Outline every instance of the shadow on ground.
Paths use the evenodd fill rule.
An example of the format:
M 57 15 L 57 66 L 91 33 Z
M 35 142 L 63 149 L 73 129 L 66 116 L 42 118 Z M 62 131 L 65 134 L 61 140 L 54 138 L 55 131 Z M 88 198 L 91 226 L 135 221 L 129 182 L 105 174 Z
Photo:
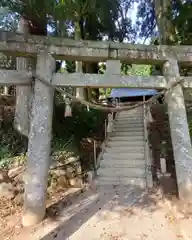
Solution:
M 159 207 L 159 201 L 162 197 L 161 194 L 151 192 L 149 193 L 145 192 L 144 190 L 134 186 L 126 187 L 120 186 L 116 187 L 110 186 L 112 187 L 107 186 L 107 188 L 103 186 L 97 189 L 96 191 L 90 190 L 86 192 L 82 193 L 77 197 L 71 196 L 49 207 L 47 211 L 47 216 L 50 220 L 48 226 L 44 226 L 44 232 L 42 235 L 42 230 L 37 231 L 35 235 L 39 236 L 40 233 L 41 237 L 37 239 L 45 240 L 58 239 L 68 239 L 72 235 L 79 229 L 89 220 L 94 216 L 99 221 L 103 221 L 109 218 L 123 217 L 124 215 L 129 216 L 136 214 L 135 209 L 140 210 L 144 209 L 149 212 L 156 211 Z
M 102 239 L 112 240 L 127 239 L 127 236 L 131 239 L 148 239 L 146 236 L 139 238 L 134 237 L 138 232 L 147 233 L 150 239 L 154 239 L 158 240 L 167 237 L 163 235 L 170 231 L 167 217 L 170 212 L 165 206 L 166 198 L 171 206 L 175 206 L 177 201 L 175 195 L 174 181 L 167 177 L 160 180 L 161 186 L 160 188 L 155 188 L 148 192 L 138 187 L 134 186 L 125 187 L 121 186 L 102 186 L 86 190 L 73 190 L 56 203 L 48 207 L 45 220 L 34 228 L 23 232 L 19 237 L 20 240 L 28 238 L 28 240 L 73 240 L 90 239 L 95 240 Z M 117 237 L 113 234 L 116 233 L 121 234 L 122 232 L 129 235 Z M 168 234 L 169 236 L 169 240 L 175 239 L 173 232 Z M 111 234 L 112 231 L 112 235 L 106 237 L 106 234 Z M 181 207 L 180 209 L 183 211 L 183 207 Z M 156 233 L 160 231 L 162 233 Z

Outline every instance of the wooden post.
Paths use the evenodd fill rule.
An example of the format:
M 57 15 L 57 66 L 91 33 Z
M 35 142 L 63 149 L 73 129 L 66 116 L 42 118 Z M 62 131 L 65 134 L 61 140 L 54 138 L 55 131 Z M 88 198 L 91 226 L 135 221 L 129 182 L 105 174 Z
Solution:
M 29 131 L 29 125 L 30 107 L 30 102 L 31 94 L 32 90 L 30 85 L 26 86 L 16 86 L 16 104 L 14 121 L 14 125 L 17 130 L 23 135 L 27 137 L 28 137 Z M 22 58 L 18 57 L 16 60 L 16 67 L 18 71 L 28 71 L 28 59 L 26 58 Z M 27 36 L 28 32 L 28 23 L 22 18 L 21 17 L 19 24 L 18 32 L 24 34 L 24 36 Z
M 176 172 L 179 197 L 184 200 L 188 202 L 192 202 L 192 150 L 190 137 L 188 125 L 187 117 L 183 92 L 181 85 L 178 85 L 173 88 L 172 87 L 166 95 L 166 100 L 168 107 L 169 118 L 170 126 L 173 148 L 175 163 Z M 168 85 L 172 84 L 176 81 L 176 77 L 180 77 L 179 69 L 177 60 L 172 59 L 164 63 L 164 74 L 167 78 Z
M 23 225 L 28 226 L 33 225 L 39 222 L 44 218 L 46 207 L 46 191 L 47 187 L 48 173 L 50 162 L 50 151 L 52 127 L 53 103 L 53 99 L 54 91 L 52 87 L 48 85 L 52 81 L 52 76 L 55 70 L 55 60 L 48 54 L 43 53 L 37 57 L 37 78 L 35 82 L 33 102 L 32 103 L 32 117 L 29 138 L 28 152 L 27 169 L 25 177 L 25 191 L 24 204 L 25 212 L 23 218 Z M 38 80 L 42 79 L 44 82 Z M 46 81 L 48 84 L 43 83 Z

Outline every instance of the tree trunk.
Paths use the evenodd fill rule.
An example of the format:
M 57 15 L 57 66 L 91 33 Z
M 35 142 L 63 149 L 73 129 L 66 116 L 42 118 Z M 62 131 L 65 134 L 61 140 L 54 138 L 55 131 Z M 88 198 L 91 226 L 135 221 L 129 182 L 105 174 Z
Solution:
M 170 14 L 171 6 L 171 0 L 154 0 L 155 11 L 156 15 L 157 24 L 159 31 L 159 36 L 160 44 L 163 45 L 168 44 L 174 41 L 173 27 L 172 26 L 171 20 L 169 20 L 168 15 Z

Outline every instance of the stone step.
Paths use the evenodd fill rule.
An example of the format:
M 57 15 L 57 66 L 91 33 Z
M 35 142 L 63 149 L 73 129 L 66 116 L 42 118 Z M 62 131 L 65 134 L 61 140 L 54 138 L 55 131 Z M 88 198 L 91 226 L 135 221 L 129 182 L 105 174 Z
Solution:
M 127 137 L 126 141 L 128 138 L 129 140 L 132 135 L 133 139 L 133 140 L 138 139 L 140 139 L 140 137 L 143 137 L 142 139 L 144 139 L 144 134 L 144 130 L 140 129 L 140 131 L 135 131 L 131 129 L 129 130 L 125 129 L 123 132 L 123 129 L 117 131 L 115 128 L 114 130 L 111 134 L 110 136 L 111 138 L 114 137 L 123 137 L 123 138 Z
M 126 130 L 128 132 L 135 132 L 133 131 L 138 132 L 143 132 L 144 131 L 144 127 L 140 125 L 131 127 L 130 125 L 126 126 L 114 126 L 114 130 L 117 131 L 121 132 L 122 131 Z
M 120 162 L 123 159 L 127 159 L 127 160 L 131 159 L 135 160 L 136 159 L 144 159 L 144 152 L 131 152 L 127 153 L 111 152 L 104 152 L 103 157 L 104 160 L 106 156 L 108 158 L 119 159 Z
M 142 127 L 145 125 L 142 123 L 133 122 L 131 123 L 118 123 L 114 124 L 115 129 L 116 127 L 121 128 L 125 127 L 129 128 L 133 128 Z
M 105 149 L 107 150 L 105 151 L 109 150 L 109 151 L 113 149 L 119 149 L 123 151 L 132 152 L 144 151 L 145 147 L 144 149 L 144 144 L 140 145 L 133 145 L 131 144 L 130 146 L 128 142 L 124 142 L 124 144 L 122 145 L 117 145 L 117 146 L 113 144 L 115 143 L 111 142 L 108 142 Z
M 109 139 L 109 141 L 134 141 L 132 142 L 136 141 L 134 142 L 138 141 L 139 142 L 144 141 L 144 136 L 138 136 L 134 135 L 134 131 L 132 136 L 111 136 Z
M 117 123 L 119 124 L 114 124 L 114 128 L 120 128 L 118 129 L 123 128 L 133 129 L 140 128 L 138 129 L 143 128 L 143 123 L 130 123 L 132 124 L 128 123 L 124 124 L 119 123 L 121 124 Z
M 143 122 L 134 122 L 134 121 L 130 123 L 128 122 L 125 123 L 124 121 L 124 123 L 118 122 L 113 125 L 115 127 L 127 127 L 132 128 L 141 127 L 142 126 L 143 128 L 144 124 Z
M 136 114 L 134 115 L 121 115 L 116 118 L 116 120 L 119 119 L 123 120 L 130 119 L 143 119 L 143 116 L 145 115 L 141 114 Z
M 114 177 L 112 176 L 117 177 L 121 176 L 128 177 L 138 177 L 145 178 L 146 172 L 145 173 L 145 168 L 134 167 L 126 168 L 118 168 L 113 166 L 111 167 L 107 167 L 103 162 L 98 170 L 98 172 L 99 176 Z
M 108 142 L 109 145 L 115 147 L 113 146 L 118 146 L 127 145 L 131 147 L 132 146 L 144 146 L 144 141 L 142 140 L 138 140 L 134 141 L 136 140 L 130 141 L 131 140 L 126 141 L 123 139 L 124 140 L 120 139 L 115 139 L 117 140 L 113 139 L 114 140 L 109 139 Z
M 96 180 L 96 185 L 99 186 L 105 186 L 109 185 L 110 186 L 116 186 L 120 185 L 125 186 L 137 186 L 141 188 L 146 188 L 146 180 L 143 178 L 137 178 L 121 177 L 117 178 L 111 177 L 103 177 L 99 176 Z
M 120 121 L 121 122 L 129 122 L 136 121 L 143 122 L 144 120 L 143 121 L 143 116 L 137 116 L 135 117 L 128 117 L 118 118 L 114 121 L 116 122 Z
M 120 120 L 122 119 L 118 119 L 114 122 L 115 126 L 117 124 L 127 124 L 138 123 L 143 124 L 144 120 L 139 118 L 138 119 L 134 118 L 135 119 L 126 118 L 128 119 L 124 119 Z
M 125 112 L 121 112 L 117 115 L 120 116 L 127 115 L 131 115 L 142 114 L 143 113 L 143 109 L 139 109 L 136 111 L 131 110 L 129 111 Z
M 112 137 L 119 133 L 120 135 L 123 131 L 123 133 L 129 133 L 127 134 L 129 138 L 130 134 L 129 134 L 130 132 L 132 136 L 137 136 L 141 135 L 139 136 L 144 136 L 144 129 L 140 128 L 141 129 L 137 128 L 139 129 L 129 129 L 125 128 L 117 129 L 115 128 L 113 132 L 111 133 L 110 137 Z M 137 133 L 138 131 L 138 135 Z
M 144 153 L 144 146 L 138 147 L 121 146 L 120 146 L 118 147 L 107 147 L 105 150 L 105 152 L 110 153 L 120 153 L 118 154 L 125 153 L 140 152 Z
M 128 112 L 120 112 L 118 116 L 127 115 L 132 115 L 139 114 L 143 113 L 143 109 L 141 107 L 140 109 L 127 111 Z
M 106 158 L 101 162 L 101 166 L 103 166 L 111 168 L 111 167 L 118 168 L 131 168 L 131 167 L 135 168 L 139 167 L 140 168 L 145 168 L 145 163 L 144 159 L 136 160 L 123 160 L 119 161 L 118 159 L 112 159 L 114 160 L 107 158 Z
M 135 149 L 139 147 L 144 147 L 144 141 L 136 141 L 132 142 L 128 141 L 130 142 L 124 141 L 111 141 L 109 140 L 107 144 L 107 147 L 121 147 L 119 146 L 125 147 L 123 146 Z
M 119 113 L 119 115 L 130 114 L 134 114 L 139 112 L 143 112 L 143 108 L 137 107 L 139 108 L 132 109 L 128 111 L 123 111 Z
M 102 161 L 106 161 L 108 164 L 108 162 L 121 163 L 125 163 L 125 164 L 127 163 L 131 165 L 132 163 L 135 164 L 138 162 L 142 162 L 145 163 L 145 160 L 143 155 L 141 156 L 133 155 L 130 157 L 128 157 L 123 154 L 121 154 L 121 156 L 118 154 L 114 154 L 104 153 L 102 160 L 103 159 Z
M 139 136 L 144 136 L 144 130 L 142 131 L 134 131 L 136 132 L 132 131 L 115 131 L 113 134 L 113 136 L 134 136 L 132 135 Z
M 129 119 L 130 120 L 137 120 L 141 119 L 139 120 L 143 119 L 144 116 L 140 114 L 141 115 L 129 116 L 118 116 L 116 119 L 116 121 L 124 121 Z

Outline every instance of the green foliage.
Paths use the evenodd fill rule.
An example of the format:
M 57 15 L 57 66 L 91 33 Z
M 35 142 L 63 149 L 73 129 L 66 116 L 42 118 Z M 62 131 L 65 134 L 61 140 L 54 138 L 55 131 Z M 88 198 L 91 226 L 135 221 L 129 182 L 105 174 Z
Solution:
M 149 65 L 137 65 L 133 64 L 131 68 L 130 66 L 126 71 L 126 75 L 135 76 L 133 75 L 140 76 L 150 76 L 150 72 L 151 66 Z
M 189 128 L 190 136 L 192 136 L 192 119 L 189 123 Z
M 4 158 L 8 158 L 11 157 L 11 152 L 9 150 L 8 146 L 1 146 L 0 151 L 0 160 Z
M 181 2 L 183 1 L 178 1 L 176 6 L 178 10 L 176 15 L 173 15 L 173 20 L 172 18 L 173 25 L 175 29 L 175 41 L 180 44 L 189 45 L 192 43 L 192 6 L 191 1 Z
M 72 117 L 64 118 L 65 105 L 63 104 L 58 105 L 60 106 L 56 106 L 54 113 L 53 125 L 54 137 L 58 137 L 56 138 L 61 139 L 63 138 L 68 139 L 73 135 L 74 135 L 76 140 L 78 141 L 82 138 L 91 134 L 95 131 L 96 131 L 98 126 L 102 123 L 106 115 L 107 114 L 98 110 L 91 109 L 87 110 L 87 108 L 82 106 L 78 104 L 74 104 L 72 109 L 73 113 Z
M 75 62 L 73 61 L 66 61 L 66 63 L 65 67 L 67 72 L 70 73 L 74 73 L 75 71 Z
M 100 127 L 106 117 L 106 113 L 96 110 L 90 109 L 88 112 L 87 108 L 83 107 L 77 103 L 73 107 L 73 117 L 64 118 L 65 104 L 61 104 L 56 106 L 54 110 L 53 127 L 53 134 L 52 145 L 53 151 L 70 151 L 74 154 L 78 154 L 78 149 L 79 143 L 82 138 L 87 137 L 91 135 L 95 132 L 99 132 L 101 131 Z M 25 143 L 19 134 L 13 129 L 12 125 L 12 121 L 5 122 L 5 124 L 3 128 L 0 133 L 1 134 L 0 145 L 0 167 L 7 167 L 13 161 L 25 161 L 26 158 L 25 153 L 26 155 Z M 19 156 L 16 159 L 15 156 Z
M 150 76 L 151 74 L 151 66 L 149 65 L 141 65 L 131 64 L 133 65 L 126 64 L 122 64 L 121 71 L 121 73 L 125 75 L 135 76 Z M 103 89 L 105 88 L 100 88 L 100 95 L 104 96 L 105 94 L 107 97 L 109 96 L 111 92 L 111 88 Z M 99 74 L 100 73 L 102 74 L 105 73 L 106 67 L 106 65 L 104 64 L 100 64 Z

